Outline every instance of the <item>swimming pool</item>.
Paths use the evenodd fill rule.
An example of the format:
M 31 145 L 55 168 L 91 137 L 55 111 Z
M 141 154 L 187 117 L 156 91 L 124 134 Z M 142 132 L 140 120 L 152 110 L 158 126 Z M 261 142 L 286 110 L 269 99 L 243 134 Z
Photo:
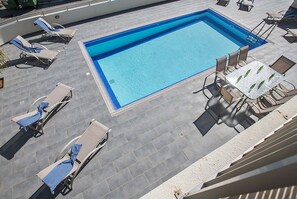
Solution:
M 175 84 L 212 67 L 215 65 L 215 59 L 234 51 L 245 45 L 249 44 L 251 49 L 267 43 L 260 38 L 257 44 L 250 44 L 246 41 L 249 31 L 230 21 L 212 10 L 208 9 L 202 11 L 171 19 L 163 21 L 104 37 L 84 42 L 83 47 L 91 60 L 95 78 L 100 78 L 101 89 L 102 95 L 108 95 L 105 98 L 115 111 L 117 110 Z

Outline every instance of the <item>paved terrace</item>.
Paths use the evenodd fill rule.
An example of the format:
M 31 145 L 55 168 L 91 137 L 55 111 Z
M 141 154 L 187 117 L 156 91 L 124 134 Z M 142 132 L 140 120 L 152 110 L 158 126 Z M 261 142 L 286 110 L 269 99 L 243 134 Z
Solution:
M 151 190 L 238 134 L 231 125 L 222 124 L 217 125 L 204 108 L 208 99 L 201 92 L 192 94 L 202 87 L 204 79 L 213 69 L 198 75 L 181 85 L 166 92 L 152 100 L 145 102 L 132 109 L 114 117 L 110 115 L 92 76 L 85 73 L 90 72 L 78 46 L 78 41 L 145 24 L 189 13 L 210 7 L 220 12 L 241 24 L 251 29 L 265 17 L 265 12 L 285 9 L 289 7 L 292 1 L 285 0 L 281 1 L 271 0 L 255 1 L 255 7 L 250 13 L 238 10 L 235 1 L 231 1 L 229 7 L 215 6 L 215 1 L 195 0 L 183 0 L 158 5 L 91 20 L 76 24 L 71 27 L 78 29 L 77 34 L 68 44 L 44 42 L 50 49 L 61 51 L 56 61 L 46 70 L 40 67 L 13 62 L 19 64 L 5 69 L 5 88 L 0 90 L 0 144 L 1 148 L 0 165 L 0 198 L 64 198 L 106 199 L 127 198 L 138 198 Z M 66 195 L 59 194 L 51 197 L 49 192 L 35 174 L 53 162 L 60 149 L 70 140 L 81 133 L 85 129 L 92 117 L 113 129 L 108 143 L 87 165 L 78 176 L 74 182 L 73 190 Z M 31 102 L 40 96 L 48 94 L 59 81 L 75 88 L 72 101 L 53 117 L 45 126 L 45 134 L 37 138 L 19 131 L 18 126 L 9 120 L 14 116 L 25 112 Z M 271 43 L 252 51 L 253 56 L 266 63 L 270 63 L 283 54 L 296 62 L 297 44 L 289 42 L 281 36 L 285 33 L 284 27 L 277 27 L 270 38 Z M 12 46 L 6 44 L 3 48 L 11 60 L 17 60 L 20 51 Z M 286 77 L 297 85 L 296 75 L 297 67 L 295 66 Z M 250 125 L 244 121 L 235 126 L 237 130 L 241 131 Z M 39 41 L 40 35 L 36 35 L 26 38 L 31 41 Z

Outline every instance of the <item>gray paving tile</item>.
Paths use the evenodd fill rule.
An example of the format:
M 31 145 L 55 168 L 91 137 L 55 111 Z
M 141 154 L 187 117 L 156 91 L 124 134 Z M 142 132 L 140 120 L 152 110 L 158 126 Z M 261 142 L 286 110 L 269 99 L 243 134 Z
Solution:
M 93 178 L 94 183 L 97 182 L 99 183 L 100 182 L 107 179 L 108 178 L 112 176 L 116 173 L 116 169 L 114 167 L 112 163 L 111 164 L 105 165 L 104 166 L 100 168 L 96 168 L 94 165 L 93 169 L 94 168 L 92 173 L 91 174 L 92 180 Z
M 130 154 L 127 154 L 121 157 L 114 161 L 114 165 L 117 170 L 118 171 L 119 171 L 126 168 L 132 164 L 136 162 L 136 159 L 133 153 L 128 153 Z
M 141 142 L 139 137 L 131 140 L 127 143 L 122 146 L 121 147 L 121 152 L 124 154 L 126 154 L 134 151 L 135 150 L 139 149 L 143 144 L 143 142 Z
M 173 156 L 172 155 L 172 154 L 169 147 L 167 146 L 164 147 L 157 152 L 153 154 L 150 157 L 149 155 L 150 160 L 153 165 L 154 166 L 155 166 L 161 163 L 165 160 Z
M 169 170 L 170 171 L 171 171 L 177 168 L 182 164 L 186 162 L 188 159 L 183 152 L 181 152 L 176 155 L 170 158 L 165 161 L 167 166 Z
M 34 177 L 31 177 L 28 179 L 13 186 L 13 198 L 16 198 L 22 196 L 28 189 L 29 188 L 32 186 L 36 185 L 37 184 L 37 180 L 34 175 Z
M 99 184 L 95 184 L 91 187 L 90 187 L 83 192 L 83 197 L 85 198 L 92 199 L 101 198 L 105 195 L 108 194 L 109 190 L 107 183 L 104 181 Z
M 121 188 L 119 188 L 117 189 L 113 191 L 112 191 L 103 198 L 106 199 L 122 199 L 127 198 L 127 196 L 126 198 L 123 192 L 123 189 Z
M 127 168 L 128 169 L 124 169 L 117 173 L 113 176 L 107 179 L 107 182 L 109 186 L 111 191 L 112 191 L 120 187 L 132 179 L 132 176 L 129 169 Z
M 140 175 L 138 176 L 126 184 L 122 187 L 123 191 L 124 194 L 126 198 L 129 198 L 134 195 L 141 191 L 141 190 L 149 185 L 149 183 L 144 175 Z
M 81 194 L 78 194 L 71 198 L 74 199 L 84 199 L 83 193 L 79 193 Z
M 146 172 L 145 171 L 145 175 L 150 183 L 153 183 L 160 179 L 168 173 L 169 171 L 166 165 L 167 164 L 162 163 L 160 164 L 155 167 L 151 169 Z
M 163 133 L 160 131 L 155 131 L 154 129 L 150 129 L 152 130 L 149 130 L 145 132 L 139 136 L 139 141 L 142 143 L 146 143 L 150 142 L 150 141 L 158 138 Z
M 137 199 L 144 195 L 155 188 L 159 185 L 163 183 L 163 181 L 161 180 L 157 181 L 156 182 L 151 184 L 140 192 L 139 192 L 133 196 L 129 197 L 132 199 Z
M 173 138 L 171 133 L 170 132 L 166 132 L 168 133 L 163 134 L 159 137 L 153 141 L 153 143 L 156 149 L 159 149 L 174 141 L 174 138 Z
M 23 166 L 25 167 L 25 173 L 26 177 L 30 177 L 35 175 L 43 169 L 47 167 L 49 164 L 48 158 L 44 158 L 43 160 L 38 160 L 37 162 L 30 165 Z
M 134 152 L 135 156 L 139 159 L 141 159 L 155 152 L 156 152 L 156 150 L 153 144 L 152 143 L 148 143 L 150 144 L 147 144 L 140 148 L 135 150 Z
M 10 121 L 11 117 L 25 112 L 29 105 L 37 98 L 50 92 L 58 81 L 75 87 L 73 100 L 48 121 L 45 127 L 45 134 L 37 138 L 31 138 L 23 144 L 10 160 L 0 156 L 0 198 L 29 198 L 41 185 L 41 181 L 34 176 L 36 172 L 54 161 L 55 157 L 65 144 L 87 127 L 89 121 L 94 118 L 113 129 L 108 143 L 85 167 L 74 182 L 74 190 L 66 196 L 59 195 L 55 198 L 113 198 L 138 198 L 174 175 L 208 153 L 225 143 L 237 134 L 234 129 L 223 125 L 211 124 L 211 120 L 206 120 L 201 126 L 208 131 L 203 137 L 193 122 L 200 118 L 205 112 L 204 107 L 208 99 L 201 93 L 192 94 L 200 89 L 206 75 L 210 73 L 213 69 L 200 74 L 181 86 L 172 89 L 117 116 L 111 117 L 103 99 L 92 76 L 85 75 L 89 70 L 77 44 L 79 40 L 100 36 L 111 32 L 165 19 L 174 17 L 210 7 L 247 27 L 251 29 L 261 21 L 267 11 L 286 9 L 292 3 L 286 0 L 281 3 L 275 0 L 270 1 L 266 0 L 255 2 L 255 7 L 250 13 L 238 10 L 237 4 L 231 4 L 226 7 L 218 6 L 210 1 L 183 0 L 118 14 L 108 17 L 94 19 L 74 25 L 78 30 L 74 38 L 68 44 L 41 42 L 47 44 L 48 49 L 62 50 L 52 65 L 46 70 L 36 67 L 28 68 L 26 64 L 20 64 L 16 67 L 9 67 L 4 70 L 5 82 L 5 88 L 0 90 L 0 149 L 18 133 L 18 125 Z M 251 55 L 264 62 L 271 63 L 283 54 L 297 63 L 296 52 L 297 43 L 288 43 L 281 35 L 286 32 L 278 26 L 269 38 L 274 42 L 251 51 Z M 3 45 L 3 49 L 11 60 L 18 58 L 19 51 L 11 45 Z M 297 86 L 296 75 L 297 67 L 293 67 L 285 77 Z M 29 40 L 40 38 L 38 34 L 30 36 Z
M 152 167 L 152 164 L 149 158 L 145 158 L 140 161 L 136 162 L 136 163 L 131 165 L 129 168 L 132 175 L 133 176 L 135 177 L 139 175 L 144 173 L 144 172 Z
M 83 195 L 79 193 L 83 193 L 86 190 L 94 185 L 92 177 L 92 175 L 88 175 L 84 173 L 84 169 L 76 178 L 74 181 L 73 185 L 73 189 L 68 195 L 69 198 L 78 197 L 78 195 L 82 196 Z
M 101 165 L 105 165 L 110 163 L 119 158 L 122 156 L 122 152 L 120 148 L 116 148 L 108 151 L 103 149 L 102 153 L 100 155 L 100 163 Z
M 119 147 L 127 143 L 128 142 L 125 137 L 125 134 L 122 133 L 122 134 L 115 136 L 111 136 L 110 140 L 109 138 L 109 144 L 105 147 L 109 149 L 110 149 Z M 112 132 L 111 134 L 113 135 Z
M 12 194 L 12 188 L 11 188 L 9 189 L 8 189 L 4 191 L 5 190 L 1 191 L 1 193 L 2 197 L 6 199 L 13 199 Z

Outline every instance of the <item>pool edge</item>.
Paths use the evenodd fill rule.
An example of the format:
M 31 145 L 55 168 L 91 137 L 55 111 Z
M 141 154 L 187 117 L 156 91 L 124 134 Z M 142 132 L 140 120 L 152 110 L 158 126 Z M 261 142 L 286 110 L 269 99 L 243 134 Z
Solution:
M 96 84 L 99 89 L 99 91 L 101 94 L 104 101 L 107 106 L 108 110 L 111 114 L 112 116 L 115 111 L 114 107 L 113 109 L 113 104 L 109 103 L 111 102 L 111 100 L 104 86 L 104 84 L 101 79 L 97 73 L 96 69 L 91 58 L 88 53 L 86 49 L 83 41 L 78 41 L 78 44 L 81 50 L 83 56 L 91 72 Z
M 99 75 L 96 70 L 96 68 L 84 44 L 86 42 L 100 38 L 106 37 L 115 34 L 139 28 L 143 26 L 149 25 L 163 21 L 172 19 L 172 17 L 160 19 L 155 21 L 151 21 L 131 26 L 128 28 L 121 28 L 118 30 L 114 30 L 107 33 L 102 33 L 99 37 L 97 36 L 92 37 L 78 41 L 80 48 L 85 59 L 98 87 L 104 101 L 112 117 L 116 116 L 131 109 L 136 106 L 145 102 L 151 101 L 159 96 L 172 89 L 177 88 L 187 83 L 196 79 L 200 74 L 208 72 L 212 70 L 216 66 L 212 66 L 209 68 L 178 82 L 170 86 L 164 88 L 160 90 L 145 97 L 128 104 L 118 109 L 115 109 L 112 100 L 109 95 Z M 235 21 L 224 14 L 210 7 L 196 11 L 194 12 L 184 13 L 184 14 L 173 16 L 176 17 L 180 17 L 199 12 L 207 10 L 210 10 L 215 13 L 222 16 L 228 20 L 249 32 L 251 31 L 251 29 L 238 22 Z M 275 43 L 270 40 L 266 39 L 266 44 L 271 43 Z M 265 44 L 251 50 L 253 51 L 258 48 L 262 48 Z M 261 36 L 260 38 L 264 40 Z

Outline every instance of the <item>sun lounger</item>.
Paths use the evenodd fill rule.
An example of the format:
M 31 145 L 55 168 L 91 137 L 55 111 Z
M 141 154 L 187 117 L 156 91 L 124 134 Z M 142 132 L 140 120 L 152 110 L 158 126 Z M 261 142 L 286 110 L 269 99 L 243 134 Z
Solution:
M 247 11 L 249 11 L 249 13 L 254 6 L 254 4 L 253 6 L 254 0 L 241 0 L 236 3 L 239 5 L 239 9 L 242 9 L 243 6 L 246 6 L 247 7 Z
M 272 64 L 269 66 L 281 74 L 285 74 L 290 68 L 296 64 L 296 63 L 284 56 L 279 57 L 273 64 Z
M 37 109 L 33 110 L 32 109 L 33 106 L 36 106 L 37 103 L 43 102 L 47 102 L 48 104 L 40 118 L 37 121 L 27 127 L 39 132 L 43 135 L 43 129 L 44 123 L 49 116 L 58 108 L 62 105 L 67 103 L 71 100 L 73 88 L 70 87 L 60 83 L 58 83 L 54 90 L 47 96 L 44 96 L 39 98 L 35 101 L 32 103 L 27 112 L 27 113 L 21 115 L 13 118 L 12 121 L 16 122 L 16 123 L 23 119 L 28 118 L 36 114 L 38 111 Z
M 230 0 L 218 0 L 217 3 L 218 5 L 222 5 L 227 6 L 230 2 Z
M 10 41 L 10 43 L 22 50 L 21 55 L 20 53 L 20 58 L 33 57 L 35 58 L 44 64 L 45 64 L 49 65 L 50 63 L 54 61 L 54 60 L 58 54 L 58 52 L 50 50 L 49 50 L 45 47 L 39 44 L 41 46 L 39 47 L 35 47 L 22 37 L 21 36 L 17 36 L 17 37 Z
M 287 36 L 289 34 L 295 38 L 296 40 L 297 36 L 297 29 L 288 29 L 290 28 L 286 29 L 287 33 L 283 36 Z
M 93 119 L 90 124 L 88 128 L 85 130 L 83 134 L 75 138 L 68 143 L 61 151 L 58 155 L 54 163 L 38 173 L 37 176 L 42 180 L 59 164 L 70 159 L 70 152 L 69 148 L 75 144 L 82 145 L 77 155 L 70 172 L 66 173 L 64 178 L 61 182 L 65 185 L 70 189 L 72 188 L 73 181 L 77 175 L 85 165 L 98 151 L 100 149 L 104 146 L 108 138 L 108 134 L 112 131 L 102 124 L 97 121 Z
M 288 20 L 297 20 L 297 9 L 292 7 L 291 7 L 287 10 L 283 10 L 276 12 L 266 12 L 267 16 L 266 20 L 270 21 L 277 22 Z
M 67 28 L 67 29 L 61 25 L 56 23 L 52 24 L 52 25 L 50 24 L 42 18 L 38 18 L 34 23 L 35 25 L 39 25 L 46 33 L 46 35 L 51 36 L 55 36 L 59 37 L 64 40 L 65 40 L 65 38 L 69 39 L 73 37 L 75 34 L 77 30 L 75 29 L 71 29 Z

